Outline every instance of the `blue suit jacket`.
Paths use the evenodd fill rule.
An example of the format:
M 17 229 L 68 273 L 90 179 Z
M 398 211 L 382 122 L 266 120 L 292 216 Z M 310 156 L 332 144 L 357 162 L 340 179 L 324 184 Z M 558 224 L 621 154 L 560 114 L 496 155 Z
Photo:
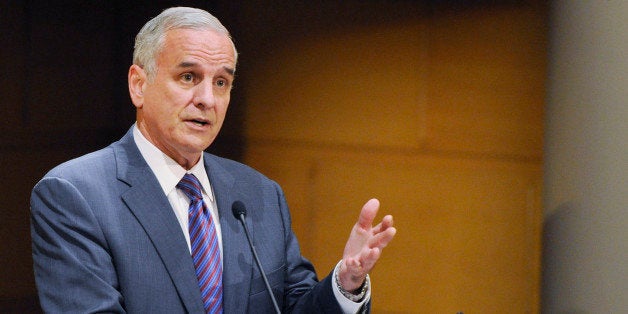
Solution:
M 35 277 L 41 304 L 44 311 L 57 312 L 203 313 L 203 307 L 192 261 L 184 236 L 171 207 L 156 178 L 142 157 L 130 131 L 120 140 L 101 150 L 67 162 L 51 170 L 35 187 L 31 196 L 31 223 Z M 248 212 L 246 218 L 260 258 L 280 307 L 286 312 L 334 313 L 341 310 L 332 292 L 330 276 L 318 282 L 312 265 L 301 256 L 297 240 L 292 231 L 289 212 L 282 190 L 277 184 L 245 165 L 205 153 L 204 161 L 217 200 L 223 239 L 223 304 L 225 313 L 271 313 L 272 306 L 253 258 L 241 225 L 231 213 L 232 202 L 239 200 L 245 204 Z

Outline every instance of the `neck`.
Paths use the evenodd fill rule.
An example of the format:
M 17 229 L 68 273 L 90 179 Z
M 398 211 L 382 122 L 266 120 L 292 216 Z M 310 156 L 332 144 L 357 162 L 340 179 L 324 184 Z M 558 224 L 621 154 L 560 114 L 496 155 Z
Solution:
M 175 158 L 167 153 L 165 154 L 169 156 L 174 160 L 182 167 L 187 170 L 189 170 L 193 167 L 199 162 L 200 158 L 200 154 L 195 157 L 190 158 L 186 158 L 186 156 L 180 156 L 177 158 Z

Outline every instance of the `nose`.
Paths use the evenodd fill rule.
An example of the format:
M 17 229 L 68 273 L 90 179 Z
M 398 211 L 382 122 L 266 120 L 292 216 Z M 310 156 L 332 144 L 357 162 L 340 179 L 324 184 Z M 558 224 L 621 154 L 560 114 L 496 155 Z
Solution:
M 211 108 L 216 104 L 216 100 L 211 80 L 205 80 L 195 86 L 193 101 L 193 103 L 196 107 L 203 108 Z

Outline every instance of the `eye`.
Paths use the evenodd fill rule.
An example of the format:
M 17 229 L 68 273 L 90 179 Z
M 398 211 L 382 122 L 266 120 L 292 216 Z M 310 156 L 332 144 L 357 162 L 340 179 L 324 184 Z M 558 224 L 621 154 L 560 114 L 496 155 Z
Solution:
M 191 73 L 185 73 L 181 75 L 181 80 L 185 82 L 193 82 L 194 78 L 194 75 Z
M 224 79 L 218 79 L 215 84 L 217 85 L 215 86 L 222 87 L 227 87 L 229 84 L 228 80 Z

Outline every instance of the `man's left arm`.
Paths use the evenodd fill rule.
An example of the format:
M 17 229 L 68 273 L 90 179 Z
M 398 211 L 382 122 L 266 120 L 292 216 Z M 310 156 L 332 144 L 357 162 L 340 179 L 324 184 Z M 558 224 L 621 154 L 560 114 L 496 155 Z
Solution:
M 374 219 L 379 209 L 379 200 L 371 199 L 363 206 L 357 222 L 353 227 L 343 253 L 343 259 L 339 262 L 334 271 L 334 292 L 345 313 L 357 313 L 360 309 L 364 309 L 363 305 L 370 302 L 370 281 L 367 275 L 373 268 L 381 255 L 383 248 L 387 246 L 396 234 L 396 230 L 393 226 L 393 217 L 387 214 L 378 225 L 373 226 Z
M 308 313 L 322 312 L 327 313 L 358 313 L 367 312 L 370 308 L 370 298 L 371 294 L 370 281 L 367 277 L 381 255 L 382 251 L 394 237 L 396 230 L 393 226 L 392 216 L 388 215 L 383 218 L 381 222 L 373 227 L 373 222 L 379 208 L 379 201 L 373 198 L 363 206 L 357 222 L 353 227 L 343 253 L 343 257 L 331 273 L 304 295 L 298 297 L 294 304 L 289 305 L 290 312 L 303 310 Z M 289 230 L 292 244 L 292 256 L 300 256 L 298 244 L 291 230 Z M 303 272 L 297 271 L 289 271 L 291 279 Z M 290 286 L 285 288 L 289 291 L 292 290 Z M 306 265 L 311 265 L 305 259 Z M 287 298 L 290 299 L 290 291 Z

